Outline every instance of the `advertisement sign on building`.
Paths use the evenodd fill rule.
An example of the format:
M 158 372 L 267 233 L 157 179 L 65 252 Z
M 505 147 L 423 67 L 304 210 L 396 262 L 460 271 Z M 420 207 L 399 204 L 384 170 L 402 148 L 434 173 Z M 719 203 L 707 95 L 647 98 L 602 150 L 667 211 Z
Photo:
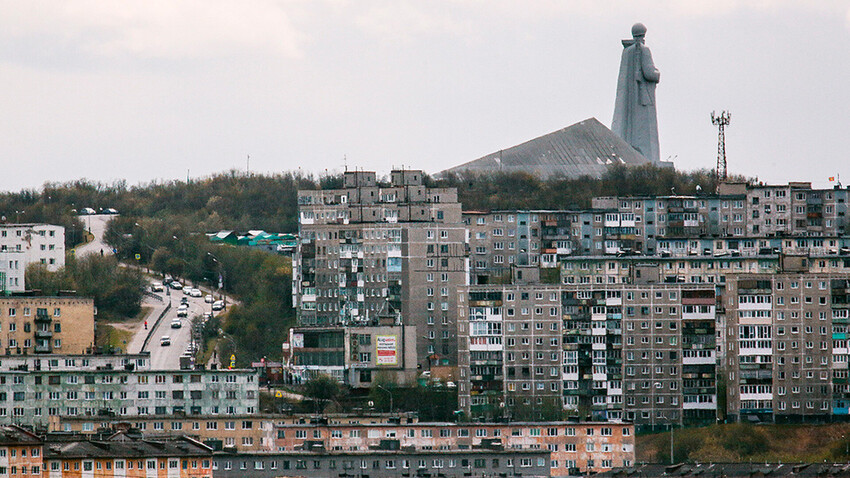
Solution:
M 294 333 L 292 336 L 292 348 L 303 348 L 304 346 L 304 335 L 300 333 Z
M 398 365 L 397 348 L 397 336 L 393 335 L 376 335 L 376 365 Z

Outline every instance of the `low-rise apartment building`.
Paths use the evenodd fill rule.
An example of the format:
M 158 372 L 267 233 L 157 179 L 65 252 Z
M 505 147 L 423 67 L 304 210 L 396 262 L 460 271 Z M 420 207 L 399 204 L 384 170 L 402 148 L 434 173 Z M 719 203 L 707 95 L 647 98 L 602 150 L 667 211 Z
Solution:
M 84 477 L 125 478 L 129 477 L 168 478 L 212 478 L 212 449 L 204 444 L 183 436 L 154 436 L 146 437 L 129 431 L 112 433 L 95 437 L 75 435 L 47 435 L 44 450 L 44 471 L 42 475 L 51 478 Z
M 42 476 L 43 468 L 43 446 L 44 442 L 42 438 L 19 426 L 9 425 L 0 427 L 0 476 Z
M 414 414 L 389 414 L 376 413 L 359 415 L 339 414 L 325 414 L 321 416 L 301 415 L 280 415 L 274 414 L 185 416 L 172 414 L 128 417 L 110 416 L 51 416 L 48 431 L 91 435 L 108 428 L 123 429 L 133 428 L 143 433 L 176 433 L 188 436 L 227 451 L 267 453 L 277 451 L 275 427 L 287 425 L 367 425 L 390 424 L 399 425 L 419 422 Z
M 565 476 L 592 471 L 601 471 L 620 466 L 631 466 L 634 462 L 634 425 L 626 423 L 537 422 L 491 423 L 420 423 L 415 424 L 335 425 L 290 425 L 276 426 L 276 448 L 280 452 L 301 451 L 317 448 L 335 453 L 381 448 L 383 442 L 396 442 L 395 447 L 423 452 L 448 453 L 459 450 L 466 451 L 497 444 L 508 450 L 547 450 L 550 454 L 549 471 L 552 476 Z
M 0 423 L 12 423 L 47 426 L 50 416 L 60 415 L 75 416 L 117 416 L 124 417 L 173 414 L 180 415 L 241 415 L 257 413 L 259 404 L 257 373 L 253 370 L 135 370 L 135 362 L 127 362 L 122 369 L 107 364 L 97 365 L 85 358 L 72 356 L 63 358 L 44 357 L 39 365 L 22 364 L 16 369 L 0 370 L 0 382 L 3 386 L 0 396 Z M 51 364 L 66 364 L 52 369 Z
M 64 227 L 55 225 L 32 223 L 34 224 L 0 224 L 0 252 L 11 251 L 24 252 L 24 259 L 21 265 L 24 270 L 28 264 L 39 263 L 45 265 L 49 271 L 54 272 L 65 266 L 65 234 Z
M 323 450 L 280 452 L 269 454 L 216 454 L 213 461 L 214 476 L 224 478 L 240 478 L 247 475 L 259 478 L 324 478 L 332 476 L 349 477 L 367 476 L 371 478 L 390 478 L 416 476 L 436 476 L 450 478 L 477 476 L 508 477 L 550 477 L 550 452 L 544 449 L 532 450 L 500 449 L 496 447 L 471 450 L 451 450 L 435 451 L 413 450 L 372 450 L 333 452 Z
M 95 309 L 93 299 L 74 296 L 35 296 L 17 295 L 13 296 L 0 297 L 0 355 L 57 354 L 84 354 L 92 350 L 94 346 Z

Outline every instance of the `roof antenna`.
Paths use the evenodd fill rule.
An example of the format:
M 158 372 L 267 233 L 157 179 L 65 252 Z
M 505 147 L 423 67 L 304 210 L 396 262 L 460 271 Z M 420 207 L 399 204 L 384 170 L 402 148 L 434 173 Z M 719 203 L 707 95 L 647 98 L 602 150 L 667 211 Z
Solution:
M 348 155 L 344 154 L 344 159 L 343 157 L 344 163 L 344 169 L 346 173 L 347 171 L 347 156 Z

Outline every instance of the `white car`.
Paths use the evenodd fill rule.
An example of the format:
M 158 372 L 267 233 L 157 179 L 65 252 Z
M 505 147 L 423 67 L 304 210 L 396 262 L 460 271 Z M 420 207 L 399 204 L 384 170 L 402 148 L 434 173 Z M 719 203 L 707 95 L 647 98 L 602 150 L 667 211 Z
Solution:
M 176 319 L 172 319 L 170 326 L 172 328 L 180 328 L 182 327 L 182 323 L 180 319 L 178 318 L 174 318 Z
M 170 283 L 170 287 L 173 289 L 178 290 L 183 289 L 183 285 L 178 281 L 175 280 Z
M 201 297 L 203 296 L 202 292 L 198 289 L 197 288 L 193 288 L 190 292 L 191 297 Z
M 167 335 L 163 335 L 160 340 L 161 346 L 168 346 L 171 344 L 171 340 L 169 336 Z
M 152 282 L 150 287 L 152 292 L 160 292 L 164 291 L 164 287 L 162 283 L 160 282 Z
M 219 311 L 224 309 L 224 302 L 220 300 L 214 302 L 211 308 L 215 311 Z
M 188 287 L 184 287 L 183 290 L 183 294 L 187 296 L 191 296 L 192 290 L 192 288 Z
M 213 296 L 214 295 L 208 294 L 204 297 L 204 301 L 211 304 L 216 301 L 215 300 Z

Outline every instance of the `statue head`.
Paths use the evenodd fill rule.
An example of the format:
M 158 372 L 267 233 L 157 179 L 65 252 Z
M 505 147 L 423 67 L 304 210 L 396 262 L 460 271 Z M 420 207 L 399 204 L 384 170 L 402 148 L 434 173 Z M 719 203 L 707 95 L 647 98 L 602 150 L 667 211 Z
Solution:
M 637 23 L 632 26 L 631 30 L 633 38 L 637 39 L 641 39 L 645 36 L 647 29 L 642 23 Z

